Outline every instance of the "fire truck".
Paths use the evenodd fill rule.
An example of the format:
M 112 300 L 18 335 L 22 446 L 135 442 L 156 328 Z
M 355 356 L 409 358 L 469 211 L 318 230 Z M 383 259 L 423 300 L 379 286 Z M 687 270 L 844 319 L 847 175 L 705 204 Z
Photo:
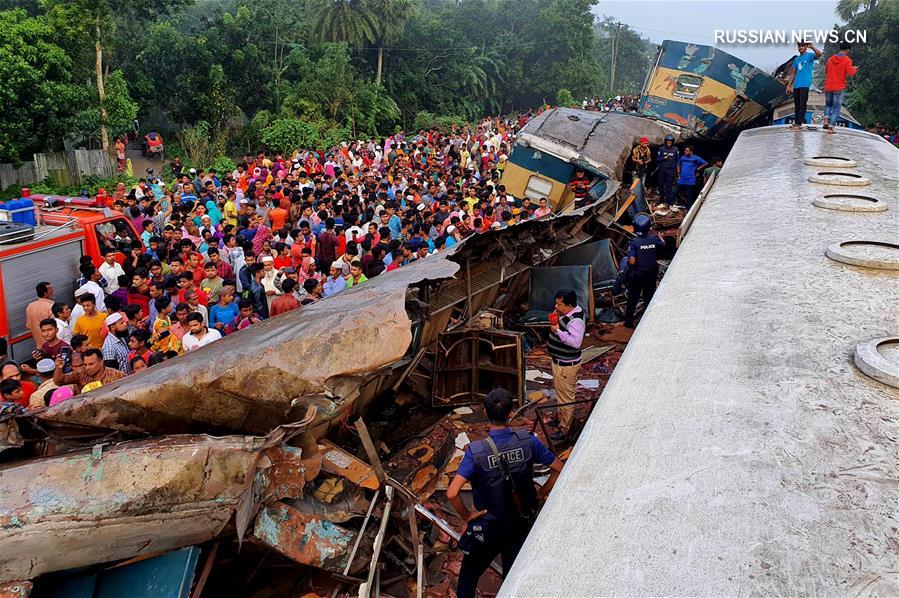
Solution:
M 122 263 L 130 250 L 132 242 L 141 240 L 139 234 L 126 215 L 104 206 L 106 197 L 71 197 L 30 194 L 27 189 L 22 189 L 22 198 L 0 204 L 0 337 L 7 338 L 9 358 L 19 361 L 30 358 L 34 343 L 26 323 L 25 311 L 28 304 L 36 299 L 36 284 L 49 281 L 55 289 L 54 301 L 74 304 L 74 283 L 80 275 L 78 262 L 82 256 L 90 256 L 97 267 L 102 263 L 101 250 L 109 247 L 117 252 L 116 259 Z

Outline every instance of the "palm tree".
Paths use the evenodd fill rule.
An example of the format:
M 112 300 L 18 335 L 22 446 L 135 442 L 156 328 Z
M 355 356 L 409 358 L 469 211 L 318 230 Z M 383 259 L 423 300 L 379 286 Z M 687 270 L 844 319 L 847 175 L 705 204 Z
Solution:
M 308 0 L 307 7 L 313 37 L 319 41 L 332 42 L 345 42 L 352 46 L 360 46 L 376 39 L 378 21 L 364 0 Z
M 877 0 L 839 0 L 836 8 L 836 12 L 841 19 L 847 22 L 857 13 L 861 11 L 866 11 L 875 8 L 877 4 Z
M 406 24 L 418 11 L 420 7 L 420 0 L 362 0 L 375 19 L 376 33 L 372 40 L 377 48 L 377 55 L 375 85 L 381 85 L 383 69 L 383 52 L 385 47 L 399 39 L 403 34 Z

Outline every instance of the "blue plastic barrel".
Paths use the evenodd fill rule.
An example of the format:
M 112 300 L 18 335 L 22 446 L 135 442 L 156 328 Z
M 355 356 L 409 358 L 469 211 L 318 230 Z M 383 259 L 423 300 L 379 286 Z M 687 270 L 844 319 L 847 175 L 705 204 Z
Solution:
M 20 200 L 23 208 L 28 208 L 28 211 L 22 213 L 22 222 L 31 226 L 36 226 L 37 222 L 36 219 L 35 206 L 34 202 L 30 199 L 25 199 Z
M 7 203 L 6 209 L 12 212 L 19 209 L 23 207 L 21 200 L 13 200 Z M 22 222 L 22 213 L 11 213 L 11 221 L 18 223 Z

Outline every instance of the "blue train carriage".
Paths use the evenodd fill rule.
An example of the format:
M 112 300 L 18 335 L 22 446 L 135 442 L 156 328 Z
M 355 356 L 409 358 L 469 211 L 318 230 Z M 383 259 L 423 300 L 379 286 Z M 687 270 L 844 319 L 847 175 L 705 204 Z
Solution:
M 635 114 L 612 112 L 599 112 L 560 108 L 556 108 L 544 112 L 531 120 L 520 132 L 513 147 L 501 181 L 511 196 L 538 201 L 545 196 L 554 212 L 564 212 L 573 206 L 574 196 L 568 184 L 574 176 L 576 168 L 581 167 L 593 181 L 590 191 L 591 203 L 605 201 L 616 192 L 622 179 L 630 152 L 642 137 L 648 137 L 652 146 L 662 145 L 665 135 L 676 131 L 662 123 Z
M 738 132 L 760 117 L 768 114 L 771 109 L 787 98 L 785 85 L 756 67 L 715 47 L 668 40 L 661 44 L 654 65 L 647 78 L 641 99 L 641 109 L 644 115 L 682 127 L 697 136 L 711 140 L 721 139 Z
M 809 92 L 805 122 L 809 125 L 822 125 L 824 118 L 825 99 L 822 91 L 812 88 Z M 776 106 L 773 112 L 772 125 L 788 125 L 795 123 L 795 113 L 792 98 Z M 851 129 L 864 130 L 863 126 L 856 120 L 844 104 L 841 109 L 840 117 L 834 125 L 838 127 L 845 127 Z

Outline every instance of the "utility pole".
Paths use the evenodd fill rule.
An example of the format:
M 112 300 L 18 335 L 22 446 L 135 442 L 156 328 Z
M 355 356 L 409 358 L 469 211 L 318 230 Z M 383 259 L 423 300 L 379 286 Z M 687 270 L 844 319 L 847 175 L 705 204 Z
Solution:
M 620 22 L 615 23 L 615 31 L 612 37 L 611 44 L 611 56 L 610 79 L 610 93 L 615 94 L 615 80 L 617 59 L 618 47 L 618 39 L 621 26 Z

